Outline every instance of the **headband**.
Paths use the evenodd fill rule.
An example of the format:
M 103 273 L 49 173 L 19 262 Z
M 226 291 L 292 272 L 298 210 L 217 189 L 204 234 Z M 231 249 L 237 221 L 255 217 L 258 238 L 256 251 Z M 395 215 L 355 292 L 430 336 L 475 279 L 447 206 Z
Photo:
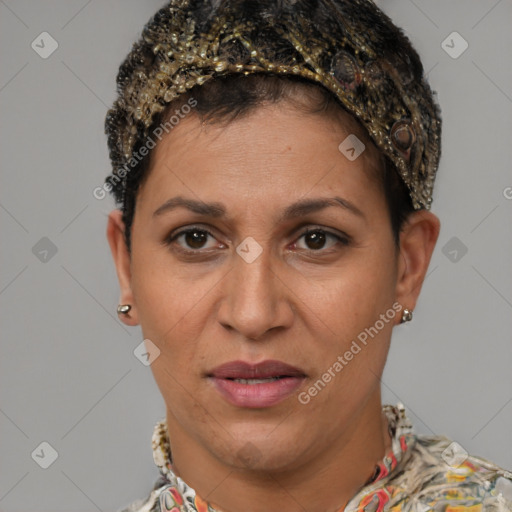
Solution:
M 118 96 L 107 115 L 105 124 L 114 176 L 123 176 L 123 190 L 129 177 L 128 166 L 135 148 L 147 138 L 156 115 L 169 103 L 194 87 L 223 76 L 238 74 L 262 73 L 300 76 L 322 85 L 335 96 L 346 110 L 359 120 L 377 147 L 390 158 L 408 189 L 415 209 L 430 209 L 434 181 L 440 157 L 441 118 L 440 111 L 424 75 L 421 61 L 407 38 L 375 4 L 368 0 L 278 0 L 272 1 L 212 0 L 174 0 L 156 13 L 143 29 L 142 35 L 120 67 L 117 79 Z

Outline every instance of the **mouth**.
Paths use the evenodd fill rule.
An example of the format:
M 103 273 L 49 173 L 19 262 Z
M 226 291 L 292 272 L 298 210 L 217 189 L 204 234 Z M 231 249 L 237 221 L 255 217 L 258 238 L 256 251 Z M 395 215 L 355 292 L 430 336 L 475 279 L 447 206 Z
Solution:
M 274 360 L 268 360 L 254 365 L 243 361 L 233 361 L 217 367 L 206 376 L 213 382 L 215 388 L 229 403 L 238 407 L 253 408 L 263 408 L 272 406 L 284 400 L 296 391 L 307 376 L 302 370 L 282 362 Z

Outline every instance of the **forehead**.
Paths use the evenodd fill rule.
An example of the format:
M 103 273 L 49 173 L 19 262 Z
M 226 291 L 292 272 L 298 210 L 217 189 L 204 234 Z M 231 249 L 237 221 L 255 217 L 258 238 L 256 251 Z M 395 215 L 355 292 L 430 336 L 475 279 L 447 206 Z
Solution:
M 227 123 L 217 122 L 202 124 L 195 114 L 188 115 L 158 142 L 152 153 L 148 176 L 143 189 L 156 200 L 164 199 L 171 191 L 202 197 L 211 193 L 222 195 L 234 194 L 245 198 L 256 197 L 267 202 L 288 197 L 309 194 L 317 195 L 322 192 L 344 192 L 353 196 L 353 200 L 362 200 L 369 190 L 378 193 L 374 179 L 375 151 L 353 132 L 353 123 L 345 126 L 331 115 L 305 114 L 283 103 L 260 106 L 243 117 Z

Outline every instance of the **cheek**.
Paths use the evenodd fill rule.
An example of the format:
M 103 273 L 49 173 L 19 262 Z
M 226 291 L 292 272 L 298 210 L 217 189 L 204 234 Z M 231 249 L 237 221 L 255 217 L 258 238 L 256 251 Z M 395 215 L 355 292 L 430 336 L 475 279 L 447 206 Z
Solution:
M 394 298 L 395 284 L 392 258 L 385 258 L 378 256 L 379 250 L 362 250 L 355 252 L 340 265 L 323 275 L 321 279 L 313 278 L 305 280 L 301 285 L 305 288 L 297 291 L 312 312 L 316 316 L 335 333 L 343 334 L 345 338 L 356 334 L 363 329 L 371 325 L 392 306 Z
M 210 287 L 206 282 L 203 287 L 193 280 L 180 275 L 170 263 L 169 258 L 159 252 L 155 253 L 145 253 L 140 250 L 138 254 L 134 253 L 132 261 L 132 288 L 144 338 L 148 338 L 160 348 L 162 360 L 173 360 L 175 367 L 177 359 L 186 364 L 185 359 L 191 359 L 194 354 L 195 341 L 199 336 L 201 329 L 201 308 Z
M 203 327 L 201 308 L 204 303 L 205 287 L 195 286 L 176 276 L 171 269 L 159 264 L 153 256 L 150 265 L 143 265 L 143 258 L 134 258 L 132 286 L 144 339 L 149 339 L 160 349 L 160 354 L 151 365 L 151 370 L 162 395 L 167 405 L 172 404 L 179 409 L 188 410 L 192 413 L 196 403 L 183 389 L 192 389 L 191 378 L 195 384 L 195 377 L 193 370 L 201 366 L 202 355 L 198 352 L 198 344 Z M 195 411 L 196 416 L 202 411 Z
M 345 265 L 335 268 L 329 278 L 321 281 L 309 281 L 309 285 L 316 291 L 303 301 L 308 305 L 312 345 L 309 349 L 314 373 L 313 385 L 320 380 L 330 383 L 324 387 L 320 382 L 317 388 L 322 389 L 322 397 L 311 403 L 313 409 L 325 407 L 331 408 L 331 404 L 337 404 L 334 409 L 342 402 L 351 407 L 363 399 L 377 384 L 387 356 L 392 329 L 397 313 L 393 308 L 394 298 L 394 277 L 392 257 L 382 257 L 387 253 L 376 251 L 362 251 L 358 255 L 345 261 Z M 302 297 L 308 297 L 305 288 L 301 293 Z M 312 390 L 313 395 L 319 391 Z

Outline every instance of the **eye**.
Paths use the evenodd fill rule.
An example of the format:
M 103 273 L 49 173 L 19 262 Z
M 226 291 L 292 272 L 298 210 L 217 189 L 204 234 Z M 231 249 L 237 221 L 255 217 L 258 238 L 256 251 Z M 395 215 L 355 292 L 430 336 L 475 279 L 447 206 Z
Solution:
M 207 244 L 209 238 L 215 240 L 214 236 L 207 230 L 196 227 L 192 227 L 170 235 L 165 241 L 165 245 L 170 245 L 176 242 L 179 247 L 185 251 L 191 252 L 198 251 L 202 249 L 210 249 L 215 247 L 215 244 L 208 246 Z
M 305 247 L 300 247 L 299 241 L 294 244 L 296 247 L 311 251 L 318 251 L 322 249 L 330 249 L 338 243 L 345 245 L 349 245 L 349 238 L 346 236 L 342 236 L 323 230 L 325 229 L 315 228 L 313 229 L 309 229 L 303 233 L 301 235 L 298 240 L 304 239 Z
M 215 239 L 214 235 L 204 228 L 196 227 L 191 227 L 177 232 L 170 235 L 164 240 L 164 244 L 170 246 L 174 245 L 179 247 L 177 249 L 187 253 L 200 253 L 218 247 L 215 243 Z M 309 229 L 302 233 L 298 239 L 298 241 L 293 244 L 295 248 L 313 252 L 317 252 L 330 249 L 339 244 L 346 246 L 350 244 L 350 237 L 336 234 L 320 228 Z M 220 244 L 220 248 L 224 248 L 225 244 Z

